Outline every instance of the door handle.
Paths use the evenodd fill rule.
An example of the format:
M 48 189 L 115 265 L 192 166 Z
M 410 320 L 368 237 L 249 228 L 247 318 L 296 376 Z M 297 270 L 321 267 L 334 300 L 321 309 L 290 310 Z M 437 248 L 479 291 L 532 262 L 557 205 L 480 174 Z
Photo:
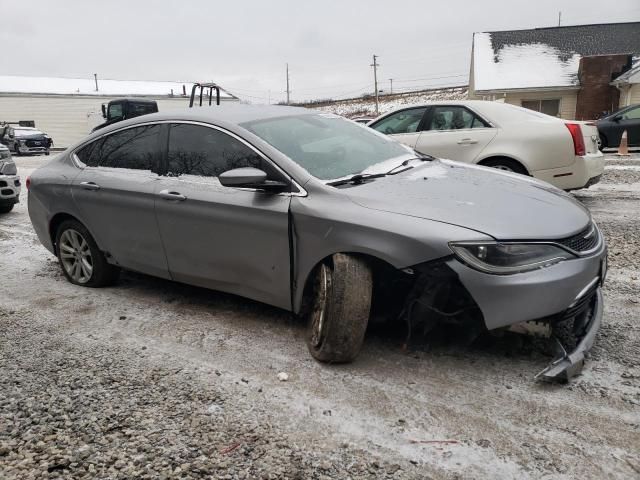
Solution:
M 186 200 L 187 197 L 177 192 L 166 189 L 159 192 L 158 193 L 159 196 L 165 200 L 182 201 Z
M 81 185 L 83 189 L 88 190 L 93 190 L 93 191 L 101 189 L 100 188 L 100 186 L 94 182 L 81 182 L 80 185 Z
M 468 145 L 477 144 L 478 142 L 477 140 L 469 139 L 471 138 L 467 138 L 459 141 L 457 143 L 461 145 Z

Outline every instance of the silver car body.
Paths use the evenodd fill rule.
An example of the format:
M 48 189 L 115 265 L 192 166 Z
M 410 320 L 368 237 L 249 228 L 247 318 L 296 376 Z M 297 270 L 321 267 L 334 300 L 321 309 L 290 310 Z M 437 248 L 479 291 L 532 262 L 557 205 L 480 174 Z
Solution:
M 109 262 L 139 272 L 237 294 L 300 313 L 304 288 L 314 267 L 335 253 L 360 253 L 412 275 L 418 266 L 438 261 L 447 265 L 457 276 L 481 310 L 486 327 L 490 330 L 560 314 L 587 295 L 596 295 L 601 306 L 599 287 L 605 271 L 606 245 L 587 209 L 566 193 L 537 180 L 510 173 L 450 161 L 428 160 L 400 173 L 348 188 L 336 188 L 317 178 L 273 146 L 240 125 L 246 122 L 292 115 L 325 115 L 310 110 L 286 107 L 263 107 L 238 105 L 150 115 L 125 121 L 94 133 L 33 173 L 29 195 L 29 214 L 42 245 L 55 254 L 55 228 L 62 218 L 75 217 L 88 228 Z M 291 180 L 292 192 L 272 194 L 254 189 L 223 187 L 216 178 L 169 177 L 150 172 L 84 166 L 75 155 L 78 149 L 99 137 L 137 125 L 171 123 L 194 123 L 222 131 L 243 142 Z M 507 276 L 484 273 L 465 264 L 452 254 L 450 242 L 523 241 L 565 245 L 568 239 L 579 237 L 591 227 L 597 239 L 587 252 L 575 251 L 575 258 L 530 272 Z M 366 173 L 384 172 L 395 166 L 391 163 L 372 166 Z M 591 321 L 591 336 L 581 353 L 590 346 L 601 317 Z

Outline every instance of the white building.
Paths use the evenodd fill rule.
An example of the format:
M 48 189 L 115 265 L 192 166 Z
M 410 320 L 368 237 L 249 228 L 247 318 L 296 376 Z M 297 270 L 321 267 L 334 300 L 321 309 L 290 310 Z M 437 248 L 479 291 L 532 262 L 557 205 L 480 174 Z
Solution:
M 620 108 L 635 104 L 640 104 L 640 58 L 636 60 L 633 68 L 624 74 L 616 78 L 611 84 L 620 90 Z
M 36 126 L 53 138 L 55 148 L 66 147 L 80 140 L 90 132 L 92 128 L 103 122 L 100 105 L 116 98 L 129 97 L 140 97 L 157 101 L 159 111 L 163 112 L 188 107 L 192 83 L 157 81 L 131 81 L 98 79 L 96 88 L 96 81 L 93 77 L 85 78 L 64 78 L 13 76 L 0 75 L 0 122 L 15 122 L 23 120 L 34 120 Z M 236 97 L 221 89 L 221 101 L 238 101 Z

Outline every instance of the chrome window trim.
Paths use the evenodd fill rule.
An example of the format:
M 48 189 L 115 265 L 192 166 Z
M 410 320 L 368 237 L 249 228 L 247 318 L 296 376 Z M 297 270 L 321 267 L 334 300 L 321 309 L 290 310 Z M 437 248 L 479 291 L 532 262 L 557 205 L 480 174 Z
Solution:
M 308 196 L 308 192 L 290 175 L 286 172 L 262 152 L 250 143 L 235 133 L 216 125 L 200 121 L 186 120 L 161 120 L 157 121 L 153 121 L 137 123 L 133 125 L 129 125 L 112 131 L 106 132 L 96 137 L 86 141 L 72 150 L 71 156 L 72 160 L 78 168 L 98 168 L 96 167 L 89 167 L 84 164 L 75 153 L 89 144 L 107 136 L 132 128 L 150 125 L 173 124 L 177 123 L 182 124 L 189 124 L 201 126 L 214 129 L 226 134 L 239 141 L 257 154 L 265 161 L 271 165 L 284 176 L 290 179 L 291 181 L 299 191 L 297 192 L 285 192 L 274 194 L 281 196 L 304 197 Z M 263 190 L 250 188 L 236 188 L 245 191 L 251 191 L 263 193 Z M 179 179 L 181 177 L 166 177 Z M 235 187 L 225 187 L 229 189 Z

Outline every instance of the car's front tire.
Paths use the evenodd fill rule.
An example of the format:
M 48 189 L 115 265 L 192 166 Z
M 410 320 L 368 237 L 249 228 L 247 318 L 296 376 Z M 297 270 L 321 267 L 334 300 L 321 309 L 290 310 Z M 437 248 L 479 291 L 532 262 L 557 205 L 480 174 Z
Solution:
M 339 363 L 350 362 L 358 355 L 362 345 L 370 314 L 373 275 L 370 267 L 364 259 L 355 256 L 343 254 L 334 254 L 329 264 L 320 264 L 315 274 L 312 296 L 312 306 L 308 315 L 307 345 L 310 353 L 316 359 L 323 362 Z
M 75 220 L 66 220 L 60 224 L 56 236 L 56 251 L 64 276 L 73 284 L 89 287 L 99 287 L 111 284 L 117 279 L 119 272 L 118 268 L 108 263 L 104 255 L 87 229 L 79 222 Z
M 14 207 L 14 204 L 9 204 L 11 205 L 1 205 L 0 208 L 0 214 L 5 214 L 11 212 Z

